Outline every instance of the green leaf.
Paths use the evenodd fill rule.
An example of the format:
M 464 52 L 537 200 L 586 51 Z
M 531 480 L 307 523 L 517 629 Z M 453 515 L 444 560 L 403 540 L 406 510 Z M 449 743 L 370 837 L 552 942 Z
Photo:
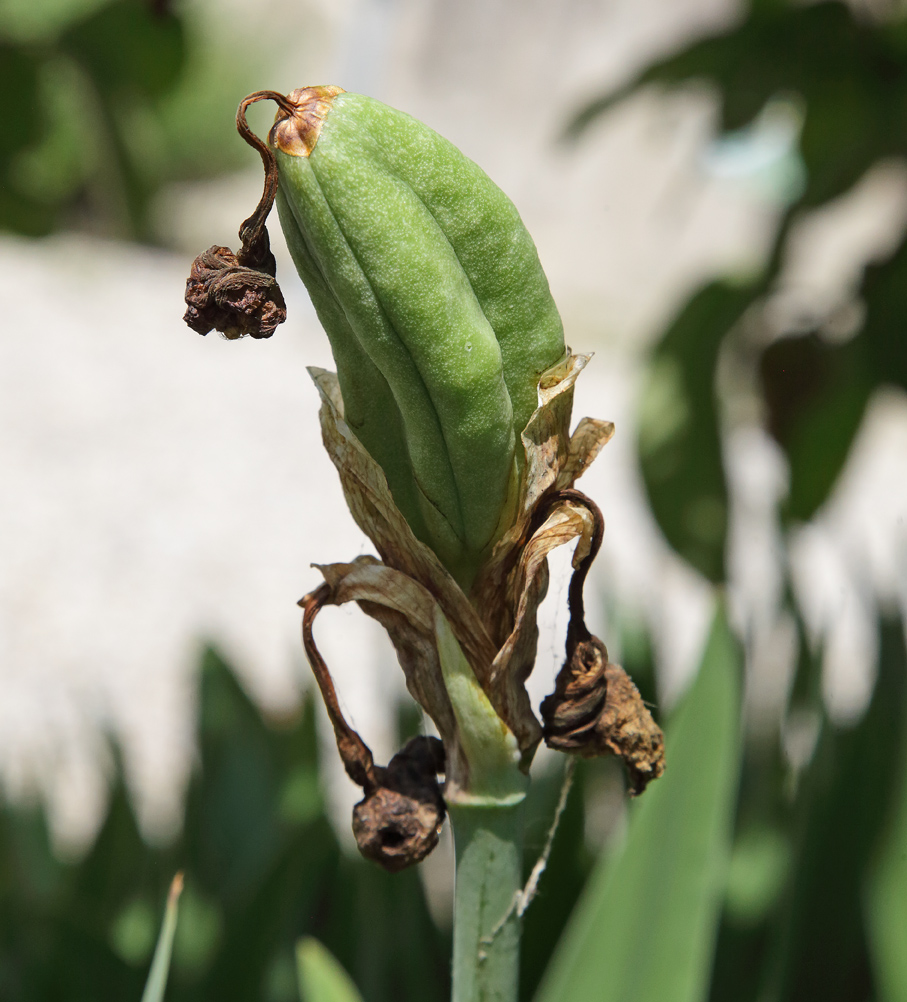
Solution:
M 108 5 L 67 30 L 59 40 L 60 48 L 84 66 L 101 93 L 120 93 L 127 96 L 160 97 L 177 83 L 185 58 L 184 31 L 179 16 L 168 12 L 156 14 L 148 4 L 119 0 Z
M 312 937 L 307 937 L 299 941 L 297 948 L 297 960 L 300 989 L 301 1002 L 361 1002 L 361 997 L 353 982 L 332 954 L 320 943 Z
M 666 739 L 667 771 L 632 808 L 626 843 L 613 856 L 601 859 L 563 937 L 537 997 L 538 1002 L 695 1002 L 704 998 L 731 837 L 731 822 L 739 763 L 739 699 L 740 651 L 730 632 L 722 609 L 717 612 L 697 679 L 671 720 Z
M 873 971 L 864 914 L 871 863 L 878 855 L 899 790 L 897 781 L 903 767 L 907 735 L 907 665 L 902 624 L 894 619 L 880 623 L 879 674 L 870 704 L 858 725 L 846 729 L 825 725 L 799 793 L 796 855 L 784 908 L 774 935 L 772 962 L 759 997 L 774 1002 L 843 1002 L 873 998 L 893 1002 L 905 995 L 873 991 Z M 881 988 L 890 988 L 903 967 L 904 926 L 889 929 L 885 922 L 897 919 L 896 909 L 887 910 L 886 895 L 898 889 L 874 884 L 869 903 L 876 938 L 874 947 Z M 904 842 L 888 843 L 888 852 L 903 856 Z M 894 876 L 893 871 L 883 868 L 876 875 Z M 889 953 L 893 938 L 900 954 Z
M 183 876 L 180 872 L 173 879 L 169 892 L 163 921 L 145 989 L 143 993 L 141 1002 L 163 1002 L 169 970 L 171 954 L 178 916 L 178 902 L 183 886 Z
M 667 539 L 676 551 L 712 582 L 724 580 L 724 557 L 727 529 L 727 493 L 722 458 L 715 390 L 715 378 L 719 349 L 728 330 L 734 325 L 755 296 L 755 290 L 715 281 L 695 294 L 669 327 L 653 356 L 641 398 L 638 447 L 644 480 L 654 514 Z
M 907 391 L 907 242 L 903 242 L 890 260 L 867 267 L 861 293 L 866 305 L 866 320 L 859 339 L 865 341 L 873 378 L 880 383 L 893 383 Z
M 804 521 L 809 520 L 830 494 L 847 459 L 851 445 L 859 429 L 874 384 L 867 367 L 865 338 L 860 337 L 842 345 L 829 344 L 813 333 L 804 336 L 784 338 L 771 344 L 761 356 L 760 373 L 770 432 L 785 452 L 790 466 L 790 483 L 785 509 L 788 518 Z
M 899 801 L 893 822 L 886 834 L 883 847 L 870 878 L 868 900 L 868 927 L 873 966 L 879 991 L 878 997 L 885 1002 L 907 1002 L 907 952 L 904 948 L 904 936 L 907 929 L 907 757 L 903 753 L 895 788 Z

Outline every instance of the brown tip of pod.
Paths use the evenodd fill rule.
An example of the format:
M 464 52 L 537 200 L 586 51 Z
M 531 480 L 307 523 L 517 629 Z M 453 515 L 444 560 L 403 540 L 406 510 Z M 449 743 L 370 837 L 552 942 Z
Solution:
M 290 156 L 309 156 L 317 143 L 325 117 L 332 106 L 334 97 L 344 92 L 343 88 L 333 85 L 298 88 L 285 97 L 286 105 L 281 104 L 273 126 L 269 134 L 269 144 Z
M 586 758 L 609 754 L 617 755 L 626 766 L 631 796 L 640 794 L 650 781 L 662 776 L 665 766 L 663 735 L 629 676 L 621 667 L 609 662 L 606 647 L 592 635 L 576 644 L 558 675 L 554 692 L 543 701 L 541 708 L 546 744 L 556 750 L 576 754 Z
M 393 873 L 419 862 L 433 850 L 438 841 L 446 811 L 436 775 L 444 769 L 444 747 L 437 738 L 416 737 L 393 757 L 386 768 L 375 767 L 377 784 L 366 788 L 366 797 L 355 806 L 353 813 L 353 832 L 361 854 Z

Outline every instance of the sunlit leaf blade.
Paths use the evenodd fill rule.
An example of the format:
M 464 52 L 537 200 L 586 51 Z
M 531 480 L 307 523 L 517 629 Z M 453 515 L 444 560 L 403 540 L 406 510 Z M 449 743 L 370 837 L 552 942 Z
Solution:
M 361 997 L 352 981 L 333 955 L 317 940 L 312 937 L 307 937 L 299 941 L 296 950 L 301 1002 L 361 1002 Z
M 613 856 L 600 861 L 560 943 L 539 992 L 536 1002 L 697 1002 L 704 999 L 731 834 L 731 820 L 739 763 L 739 691 L 740 653 L 726 623 L 724 611 L 717 612 L 698 677 L 671 720 L 667 734 L 667 771 L 633 806 L 626 842 Z
M 183 888 L 183 873 L 178 873 L 172 881 L 167 901 L 164 918 L 154 954 L 147 982 L 140 1002 L 163 1002 L 170 966 L 170 962 L 178 915 L 178 901 Z

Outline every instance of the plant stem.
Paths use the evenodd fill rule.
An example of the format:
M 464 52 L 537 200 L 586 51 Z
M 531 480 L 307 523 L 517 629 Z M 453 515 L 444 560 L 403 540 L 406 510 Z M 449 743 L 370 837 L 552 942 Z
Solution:
M 494 805 L 486 803 L 451 804 L 449 810 L 456 849 L 452 1002 L 516 1002 L 518 990 L 520 921 L 513 906 L 522 884 L 522 813 L 520 804 Z

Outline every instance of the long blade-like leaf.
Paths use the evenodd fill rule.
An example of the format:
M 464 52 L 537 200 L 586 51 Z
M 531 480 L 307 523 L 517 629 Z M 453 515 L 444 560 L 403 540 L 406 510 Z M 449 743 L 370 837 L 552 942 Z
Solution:
M 361 996 L 349 976 L 330 952 L 317 940 L 311 937 L 304 937 L 297 945 L 297 964 L 300 988 L 300 995 L 302 1002 L 362 1002 Z
M 170 886 L 164 918 L 141 1002 L 163 1002 L 168 977 L 173 941 L 176 929 L 178 913 L 178 900 L 183 888 L 183 873 L 177 873 Z
M 721 609 L 716 616 L 697 679 L 672 719 L 666 739 L 666 776 L 653 783 L 633 809 L 624 848 L 598 864 L 559 945 L 537 996 L 538 1002 L 697 1002 L 705 997 L 730 838 L 735 789 L 739 766 L 739 693 L 740 653 Z

